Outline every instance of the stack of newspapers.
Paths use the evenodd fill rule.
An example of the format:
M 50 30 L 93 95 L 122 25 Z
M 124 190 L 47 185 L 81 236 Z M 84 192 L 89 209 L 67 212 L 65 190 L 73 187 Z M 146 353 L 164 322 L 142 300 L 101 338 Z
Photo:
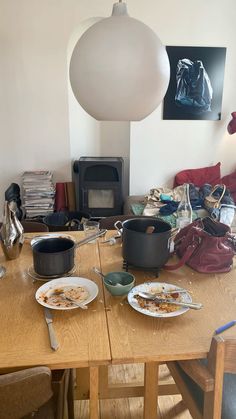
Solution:
M 23 200 L 23 206 L 25 210 L 25 214 L 26 218 L 32 218 L 46 215 L 54 211 L 55 191 L 55 187 L 53 183 L 53 173 L 50 171 L 25 171 L 22 176 Z

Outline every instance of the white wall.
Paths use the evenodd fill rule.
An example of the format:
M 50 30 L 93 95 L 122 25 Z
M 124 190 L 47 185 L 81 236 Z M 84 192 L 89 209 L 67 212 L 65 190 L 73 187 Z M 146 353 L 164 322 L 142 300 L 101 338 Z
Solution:
M 154 0 L 150 0 L 144 4 L 140 2 L 129 2 L 129 10 L 135 18 L 142 16 L 142 20 L 154 29 L 165 45 L 188 46 L 206 46 L 227 47 L 226 61 L 221 121 L 174 121 L 162 119 L 162 105 L 153 113 L 142 122 L 131 122 L 130 181 L 130 194 L 138 194 L 147 193 L 151 187 L 164 185 L 172 187 L 174 175 L 179 171 L 186 168 L 196 168 L 222 161 L 222 173 L 226 174 L 236 169 L 235 155 L 236 151 L 236 135 L 230 137 L 226 131 L 227 124 L 231 118 L 230 114 L 236 107 L 235 93 L 236 77 L 236 54 L 235 41 L 236 37 L 235 20 L 236 5 L 235 0 L 228 0 L 224 2 L 220 0 L 211 1 L 200 0 L 195 4 L 188 0 L 158 2 Z
M 0 182 L 0 215 L 3 204 L 3 193 L 11 182 L 20 182 L 20 176 L 24 170 L 37 169 L 50 169 L 54 171 L 54 180 L 68 181 L 71 176 L 71 159 L 78 158 L 80 154 L 97 153 L 115 155 L 124 153 L 128 161 L 129 142 L 123 139 L 129 137 L 129 122 L 122 125 L 112 124 L 98 125 L 86 115 L 78 120 L 79 128 L 71 127 L 69 116 L 68 73 L 68 46 L 72 36 L 81 23 L 92 17 L 107 16 L 111 13 L 112 2 L 107 0 L 0 0 L 0 95 L 0 139 L 1 143 L 0 162 L 1 173 Z M 235 139 L 226 135 L 225 130 L 231 111 L 235 109 L 236 55 L 235 44 L 235 0 L 207 0 L 199 0 L 197 4 L 186 0 L 175 1 L 171 0 L 128 0 L 129 13 L 152 27 L 166 45 L 227 46 L 227 56 L 222 113 L 222 121 L 162 121 L 160 108 L 142 122 L 131 124 L 131 192 L 145 192 L 155 185 L 171 181 L 175 171 L 188 167 L 197 167 L 221 160 L 225 174 L 235 167 L 234 159 L 236 143 Z M 102 139 L 99 144 L 94 142 L 94 137 Z

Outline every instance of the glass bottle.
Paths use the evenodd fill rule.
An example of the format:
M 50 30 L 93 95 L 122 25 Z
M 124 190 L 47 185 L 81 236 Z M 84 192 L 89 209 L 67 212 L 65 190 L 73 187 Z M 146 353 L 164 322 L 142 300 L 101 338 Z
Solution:
M 192 222 L 192 209 L 189 196 L 189 183 L 188 185 L 187 183 L 183 185 L 183 193 L 182 198 L 177 209 L 177 219 L 176 226 L 181 229 L 186 226 Z

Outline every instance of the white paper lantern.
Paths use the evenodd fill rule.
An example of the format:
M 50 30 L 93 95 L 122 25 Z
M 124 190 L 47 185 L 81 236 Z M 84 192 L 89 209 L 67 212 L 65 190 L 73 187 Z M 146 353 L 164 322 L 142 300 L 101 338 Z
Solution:
M 101 20 L 90 27 L 81 37 L 76 45 L 71 58 L 70 67 L 70 78 L 72 89 L 76 98 L 85 111 L 98 120 L 116 121 L 141 120 L 154 111 L 161 102 L 166 92 L 170 76 L 170 68 L 168 56 L 165 48 L 153 30 L 143 23 L 128 16 L 126 4 L 120 2 L 113 5 L 112 16 Z

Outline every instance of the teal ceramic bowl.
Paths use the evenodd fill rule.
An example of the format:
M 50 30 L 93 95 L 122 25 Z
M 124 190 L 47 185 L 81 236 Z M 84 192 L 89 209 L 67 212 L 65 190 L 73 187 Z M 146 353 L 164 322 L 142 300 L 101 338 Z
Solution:
M 133 288 L 135 281 L 135 277 L 131 274 L 127 272 L 111 272 L 104 276 L 103 282 L 106 288 L 113 296 L 119 296 L 127 294 Z

